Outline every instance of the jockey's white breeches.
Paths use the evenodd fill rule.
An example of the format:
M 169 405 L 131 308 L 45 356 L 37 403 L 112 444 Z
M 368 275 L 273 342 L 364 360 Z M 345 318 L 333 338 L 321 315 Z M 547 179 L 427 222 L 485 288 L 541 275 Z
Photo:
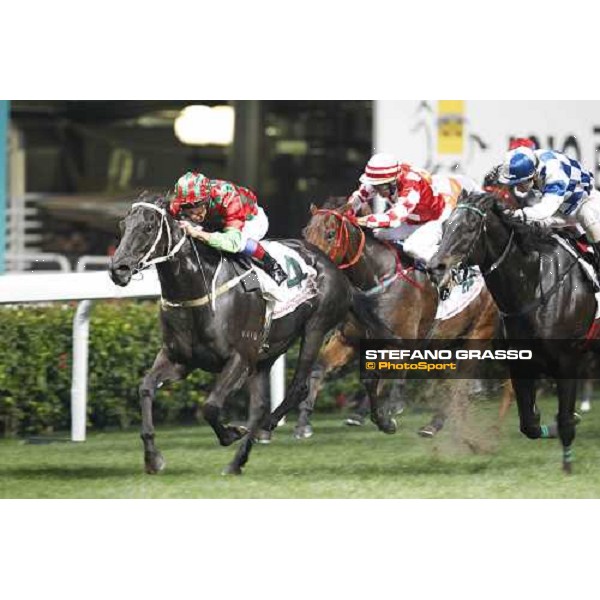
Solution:
M 246 221 L 241 231 L 242 237 L 242 248 L 244 248 L 248 239 L 252 239 L 258 241 L 262 239 L 266 236 L 269 226 L 268 218 L 262 208 L 258 207 L 257 215 L 255 215 L 253 219 Z
M 449 206 L 447 206 L 440 217 L 436 220 L 426 222 L 421 224 L 405 222 L 396 228 L 382 228 L 375 230 L 374 234 L 376 238 L 393 241 L 404 241 L 403 247 L 404 251 L 415 258 L 428 262 L 437 250 L 442 237 L 442 230 L 443 224 L 448 218 L 453 209 Z
M 546 227 L 553 228 L 575 227 L 579 226 L 585 233 L 588 239 L 592 243 L 596 243 L 600 242 L 600 192 L 593 190 L 587 198 L 582 201 L 577 209 L 569 215 L 558 213 L 542 221 L 541 224 Z
M 393 241 L 404 241 L 403 250 L 415 258 L 428 262 L 436 252 L 441 241 L 443 223 L 447 220 L 463 190 L 469 193 L 482 190 L 474 180 L 462 175 L 449 175 L 437 174 L 432 177 L 432 188 L 435 194 L 443 196 L 446 204 L 441 216 L 437 220 L 421 223 L 408 221 L 395 228 L 381 228 L 374 231 L 375 238 Z

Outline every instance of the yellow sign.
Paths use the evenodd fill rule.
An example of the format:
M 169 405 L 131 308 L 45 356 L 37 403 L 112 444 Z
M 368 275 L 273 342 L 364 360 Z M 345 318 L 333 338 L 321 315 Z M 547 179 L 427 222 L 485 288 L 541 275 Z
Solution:
M 440 100 L 438 103 L 438 138 L 437 151 L 439 155 L 450 154 L 454 155 L 463 153 L 464 136 L 464 117 L 465 101 L 461 100 Z

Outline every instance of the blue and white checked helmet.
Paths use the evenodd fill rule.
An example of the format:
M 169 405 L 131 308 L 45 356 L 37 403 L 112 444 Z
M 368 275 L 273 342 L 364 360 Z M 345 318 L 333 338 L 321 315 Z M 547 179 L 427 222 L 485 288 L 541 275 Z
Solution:
M 524 147 L 519 147 L 508 152 L 501 167 L 499 175 L 499 180 L 501 184 L 515 185 L 529 180 L 534 176 L 538 162 L 537 156 L 530 148 Z

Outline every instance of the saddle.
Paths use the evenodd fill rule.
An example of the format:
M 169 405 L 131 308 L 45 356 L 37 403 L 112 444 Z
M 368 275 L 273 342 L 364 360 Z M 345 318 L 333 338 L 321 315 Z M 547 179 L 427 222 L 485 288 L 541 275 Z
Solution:
M 417 270 L 427 273 L 427 268 L 426 264 L 422 259 L 417 259 L 406 253 L 403 248 L 404 240 L 387 240 L 392 248 L 396 251 L 398 261 L 405 270 Z
M 250 270 L 255 266 L 248 257 L 240 253 L 230 256 L 231 263 L 235 272 L 238 276 Z M 243 290 L 248 293 L 261 290 L 260 282 L 256 273 L 253 269 L 253 272 L 242 280 L 241 283 Z
M 575 238 L 571 233 L 559 230 L 553 233 L 553 236 L 559 244 L 565 248 L 572 256 L 578 260 L 582 267 L 584 272 L 592 283 L 598 302 L 598 308 L 596 318 L 600 317 L 600 296 L 598 295 L 600 291 L 600 283 L 596 269 L 596 265 L 594 255 L 595 250 L 584 235 Z
M 582 235 L 578 237 L 567 231 L 556 230 L 555 236 L 566 242 L 573 251 L 577 253 L 578 257 L 586 261 L 591 266 L 595 268 L 593 256 L 594 250 L 592 245 L 588 241 L 585 235 Z

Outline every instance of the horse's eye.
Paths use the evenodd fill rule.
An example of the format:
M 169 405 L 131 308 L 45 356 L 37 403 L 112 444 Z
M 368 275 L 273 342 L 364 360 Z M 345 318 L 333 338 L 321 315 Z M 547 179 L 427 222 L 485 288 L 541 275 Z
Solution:
M 328 241 L 333 241 L 335 237 L 335 233 L 332 229 L 331 231 L 328 231 L 326 236 Z
M 147 233 L 151 233 L 153 230 L 153 226 L 151 224 L 147 224 L 145 229 Z

